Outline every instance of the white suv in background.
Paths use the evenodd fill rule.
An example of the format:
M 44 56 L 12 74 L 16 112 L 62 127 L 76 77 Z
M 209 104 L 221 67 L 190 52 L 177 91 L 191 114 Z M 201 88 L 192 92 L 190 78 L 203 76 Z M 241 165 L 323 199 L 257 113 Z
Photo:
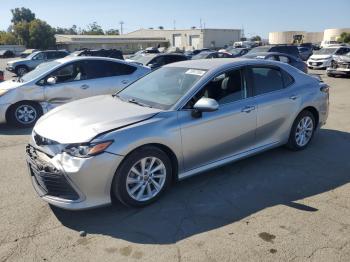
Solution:
M 330 66 L 333 58 L 333 55 L 343 55 L 349 52 L 350 52 L 350 47 L 348 46 L 332 46 L 330 47 L 326 47 L 314 52 L 314 54 L 307 60 L 307 64 L 308 68 L 321 69 L 325 69 Z

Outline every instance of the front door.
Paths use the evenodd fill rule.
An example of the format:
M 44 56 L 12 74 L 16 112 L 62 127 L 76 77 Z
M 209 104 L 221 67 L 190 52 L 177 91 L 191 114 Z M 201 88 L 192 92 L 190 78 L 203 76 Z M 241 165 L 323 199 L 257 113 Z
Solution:
M 202 166 L 243 152 L 251 149 L 254 144 L 255 139 L 256 119 L 256 107 L 254 98 L 250 97 L 243 69 L 234 69 L 226 72 L 216 77 L 200 90 L 189 103 L 184 110 L 179 111 L 178 118 L 181 125 L 181 131 L 185 172 Z M 214 112 L 203 113 L 201 117 L 195 119 L 191 114 L 191 107 L 197 100 L 203 96 L 215 99 L 219 104 L 219 109 Z

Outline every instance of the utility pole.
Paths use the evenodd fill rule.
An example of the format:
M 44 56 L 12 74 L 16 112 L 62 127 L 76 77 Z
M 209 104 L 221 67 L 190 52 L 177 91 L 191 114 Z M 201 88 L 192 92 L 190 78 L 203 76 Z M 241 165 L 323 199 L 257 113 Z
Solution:
M 120 33 L 122 36 L 123 32 L 123 26 L 124 22 L 122 21 L 119 22 L 120 26 Z
M 200 29 L 202 29 L 202 19 L 200 17 Z
M 173 27 L 175 31 L 176 29 L 176 20 L 174 18 L 173 23 Z

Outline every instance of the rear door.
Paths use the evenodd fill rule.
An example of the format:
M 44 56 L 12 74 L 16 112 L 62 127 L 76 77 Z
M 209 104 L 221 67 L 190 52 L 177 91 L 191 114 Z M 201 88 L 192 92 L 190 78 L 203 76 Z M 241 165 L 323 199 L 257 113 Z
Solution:
M 288 73 L 278 67 L 262 65 L 258 65 L 254 66 L 250 66 L 249 71 L 250 79 L 252 79 L 253 93 L 257 106 L 257 122 L 256 139 L 257 147 L 280 142 L 288 138 L 294 114 L 298 109 L 299 102 L 301 98 L 294 87 L 293 89 L 294 79 Z

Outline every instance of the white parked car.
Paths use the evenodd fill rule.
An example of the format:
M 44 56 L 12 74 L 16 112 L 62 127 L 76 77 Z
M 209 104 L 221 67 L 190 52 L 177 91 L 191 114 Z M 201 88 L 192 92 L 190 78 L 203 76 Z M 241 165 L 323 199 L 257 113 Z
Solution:
M 13 125 L 23 127 L 32 126 L 42 114 L 59 105 L 78 99 L 99 95 L 116 93 L 128 85 L 151 71 L 149 68 L 139 65 L 129 63 L 119 59 L 96 57 L 68 57 L 42 64 L 32 71 L 21 77 L 12 80 L 6 81 L 0 84 L 0 123 L 8 122 Z
M 307 60 L 307 65 L 309 68 L 320 69 L 325 69 L 330 66 L 333 58 L 333 55 L 343 55 L 349 52 L 350 52 L 350 47 L 348 46 L 332 46 L 330 47 L 326 47 L 314 52 L 312 56 Z

